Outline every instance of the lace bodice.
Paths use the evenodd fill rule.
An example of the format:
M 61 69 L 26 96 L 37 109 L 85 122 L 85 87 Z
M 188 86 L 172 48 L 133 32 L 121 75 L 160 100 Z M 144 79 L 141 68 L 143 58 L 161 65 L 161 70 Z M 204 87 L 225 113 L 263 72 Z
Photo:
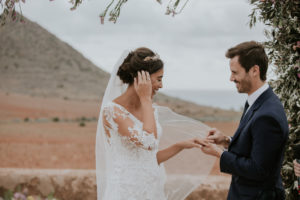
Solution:
M 165 200 L 164 191 L 165 175 L 162 164 L 159 166 L 157 162 L 156 154 L 158 150 L 158 146 L 162 131 L 157 119 L 157 111 L 154 107 L 154 113 L 157 131 L 157 137 L 156 139 L 153 133 L 149 133 L 143 130 L 143 123 L 133 115 L 120 105 L 110 101 L 103 109 L 103 123 L 105 131 L 105 135 L 107 143 L 105 143 L 109 158 L 106 164 L 107 172 L 107 187 L 104 196 L 104 200 L 139 200 L 143 199 L 152 200 Z M 121 134 L 119 130 L 123 130 Z

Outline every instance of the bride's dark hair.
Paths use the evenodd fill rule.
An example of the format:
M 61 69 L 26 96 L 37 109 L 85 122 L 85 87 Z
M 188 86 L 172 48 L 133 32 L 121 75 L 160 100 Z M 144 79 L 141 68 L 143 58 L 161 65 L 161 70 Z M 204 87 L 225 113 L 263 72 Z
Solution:
M 118 70 L 117 74 L 123 82 L 124 83 L 131 85 L 135 79 L 133 78 L 137 76 L 137 72 L 143 70 L 148 72 L 152 74 L 158 71 L 163 68 L 163 62 L 159 57 L 159 56 L 149 49 L 144 47 L 140 47 L 142 48 L 139 48 L 134 51 L 130 52 L 121 65 Z

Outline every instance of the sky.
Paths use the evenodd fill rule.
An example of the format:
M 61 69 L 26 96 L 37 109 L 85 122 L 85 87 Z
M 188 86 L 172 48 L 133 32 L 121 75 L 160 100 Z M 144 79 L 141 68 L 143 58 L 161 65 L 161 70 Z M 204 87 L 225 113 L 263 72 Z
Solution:
M 156 0 L 129 0 L 122 8 L 120 16 L 116 24 L 107 21 L 101 26 L 99 15 L 110 1 L 106 0 L 85 0 L 75 11 L 70 11 L 71 5 L 68 0 L 40 1 L 27 0 L 22 6 L 23 15 L 40 25 L 73 47 L 103 70 L 110 72 L 124 50 L 133 50 L 142 46 L 147 47 L 159 54 L 164 63 L 164 90 L 182 89 L 187 90 L 235 90 L 235 84 L 229 81 L 230 72 L 229 67 L 229 60 L 224 57 L 227 49 L 241 42 L 253 40 L 261 42 L 266 39 L 263 33 L 264 25 L 258 24 L 253 28 L 249 29 L 249 17 L 252 7 L 247 0 L 190 0 L 182 12 L 174 17 L 165 14 L 169 0 L 162 0 L 162 4 L 157 3 Z

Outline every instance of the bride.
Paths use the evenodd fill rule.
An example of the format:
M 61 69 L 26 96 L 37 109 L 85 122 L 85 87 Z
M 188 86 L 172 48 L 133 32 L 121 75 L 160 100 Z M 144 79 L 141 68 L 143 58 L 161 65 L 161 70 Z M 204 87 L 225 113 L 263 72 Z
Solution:
M 185 149 L 199 148 L 209 142 L 199 137 L 189 135 L 188 139 L 176 142 L 160 150 L 159 151 L 160 141 L 164 129 L 160 123 L 178 125 L 180 117 L 168 110 L 164 112 L 163 108 L 153 104 L 152 98 L 162 86 L 162 81 L 164 70 L 162 61 L 157 54 L 147 48 L 139 48 L 134 51 L 125 54 L 126 58 L 122 57 L 112 73 L 102 103 L 98 125 L 96 144 L 96 153 L 98 200 L 163 200 L 170 199 L 171 195 L 165 191 L 166 176 L 163 163 Z M 170 119 L 172 115 L 164 115 L 171 112 L 177 119 L 172 123 Z M 180 189 L 177 183 L 171 190 L 176 190 Z

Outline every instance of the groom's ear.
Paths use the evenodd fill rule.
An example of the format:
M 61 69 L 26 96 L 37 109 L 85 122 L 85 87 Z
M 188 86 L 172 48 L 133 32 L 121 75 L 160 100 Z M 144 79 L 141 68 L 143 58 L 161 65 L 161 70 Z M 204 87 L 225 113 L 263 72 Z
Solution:
M 249 72 L 250 72 L 252 76 L 256 78 L 257 76 L 259 79 L 260 75 L 260 67 L 258 65 L 254 65 L 254 66 L 250 68 Z

